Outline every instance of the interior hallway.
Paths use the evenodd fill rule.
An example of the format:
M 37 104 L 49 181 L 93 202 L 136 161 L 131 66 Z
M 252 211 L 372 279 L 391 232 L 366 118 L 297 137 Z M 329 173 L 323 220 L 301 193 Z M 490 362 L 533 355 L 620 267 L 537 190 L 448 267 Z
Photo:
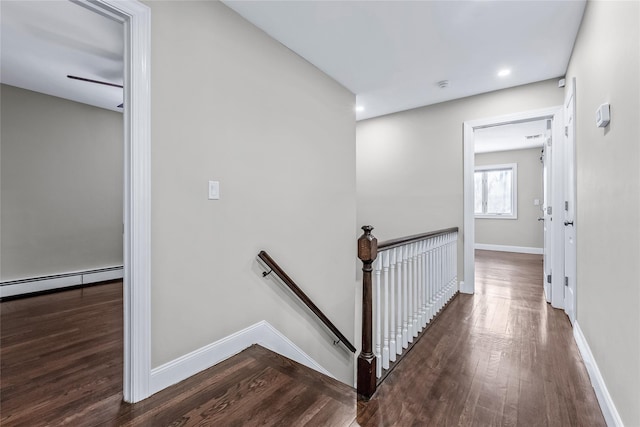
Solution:
M 357 402 L 354 391 L 347 386 L 256 346 L 202 373 L 135 405 L 121 404 L 121 354 L 113 346 L 113 336 L 121 337 L 121 302 L 102 303 L 106 311 L 99 315 L 101 327 L 93 328 L 100 335 L 110 330 L 102 344 L 97 337 L 71 341 L 72 336 L 78 336 L 85 320 L 65 300 L 64 293 L 2 303 L 2 425 L 100 425 L 191 426 L 195 425 L 238 426 L 270 425 L 365 426 L 444 426 L 448 425 L 511 426 L 605 426 L 604 421 L 574 340 L 568 319 L 562 311 L 553 309 L 544 301 L 542 290 L 542 256 L 476 251 L 476 294 L 456 297 L 404 360 L 389 376 L 370 402 Z M 74 327 L 56 320 L 53 307 L 60 305 L 61 316 L 81 322 Z M 92 296 L 85 296 L 87 303 L 95 308 L 101 304 Z M 30 303 L 42 313 L 38 322 L 29 307 Z M 44 334 L 54 338 L 51 343 L 45 345 Z M 67 365 L 59 358 L 52 362 L 54 355 L 73 362 Z M 83 292 L 104 292 L 98 286 Z M 64 332 L 63 327 L 74 328 L 74 332 Z M 36 332 L 41 327 L 48 333 Z

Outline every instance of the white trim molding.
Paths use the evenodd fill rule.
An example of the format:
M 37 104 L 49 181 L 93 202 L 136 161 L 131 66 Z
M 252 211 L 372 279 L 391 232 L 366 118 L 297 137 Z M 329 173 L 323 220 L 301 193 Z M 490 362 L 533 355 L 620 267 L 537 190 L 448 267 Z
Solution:
M 536 254 L 542 255 L 544 250 L 543 248 L 514 246 L 502 245 L 487 244 L 475 243 L 475 249 L 482 250 L 494 251 L 509 252 L 517 253 Z
M 149 7 L 136 0 L 74 0 L 79 4 L 122 23 L 124 30 L 124 111 L 124 267 L 124 364 L 123 397 L 126 402 L 135 403 L 149 396 L 149 382 L 151 370 L 151 297 L 150 293 L 151 279 L 151 171 L 150 72 L 151 32 L 151 12 Z
M 82 271 L 69 272 L 60 274 L 1 282 L 0 285 L 0 298 L 4 298 L 9 297 L 70 287 L 78 286 L 123 278 L 123 266 L 105 267 L 104 268 Z
M 178 383 L 229 358 L 254 344 L 258 344 L 268 349 L 328 376 L 335 377 L 320 365 L 266 321 L 263 320 L 242 330 L 155 368 L 151 371 L 150 386 L 150 393 L 154 394 L 170 386 Z
M 586 367 L 588 373 L 602 412 L 608 427 L 623 427 L 624 425 L 621 418 L 609 393 L 603 378 L 586 339 L 583 334 L 577 320 L 573 326 L 573 334 L 579 350 Z

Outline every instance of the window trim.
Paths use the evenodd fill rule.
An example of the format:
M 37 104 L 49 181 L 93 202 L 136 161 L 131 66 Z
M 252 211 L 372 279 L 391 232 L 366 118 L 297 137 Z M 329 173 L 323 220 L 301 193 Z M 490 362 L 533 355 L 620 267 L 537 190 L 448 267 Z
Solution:
M 490 170 L 503 170 L 510 169 L 512 172 L 512 214 L 490 214 L 486 213 L 478 214 L 474 212 L 474 217 L 480 219 L 507 219 L 516 220 L 518 219 L 517 212 L 517 189 L 518 185 L 517 174 L 517 163 L 509 163 L 505 164 L 477 165 L 474 170 L 474 177 L 476 172 L 482 172 Z

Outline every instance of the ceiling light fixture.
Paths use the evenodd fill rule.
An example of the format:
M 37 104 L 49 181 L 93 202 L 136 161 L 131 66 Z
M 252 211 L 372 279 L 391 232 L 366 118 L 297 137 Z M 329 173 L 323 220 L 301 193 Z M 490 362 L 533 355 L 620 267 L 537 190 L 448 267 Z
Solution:
M 364 111 L 364 107 L 360 105 L 359 105 L 355 107 L 355 111 L 358 112 L 362 112 Z
M 511 74 L 511 70 L 509 69 L 503 69 L 499 71 L 498 74 L 499 77 L 505 77 Z

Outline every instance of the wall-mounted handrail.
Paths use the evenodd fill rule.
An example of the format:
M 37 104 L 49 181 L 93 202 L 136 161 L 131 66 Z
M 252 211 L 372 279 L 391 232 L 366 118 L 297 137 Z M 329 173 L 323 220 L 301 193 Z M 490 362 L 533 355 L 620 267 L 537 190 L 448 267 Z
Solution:
M 263 250 L 258 254 L 258 258 L 272 271 L 263 273 L 263 276 L 266 276 L 272 272 L 276 274 L 287 287 L 306 305 L 338 339 L 338 341 L 343 343 L 347 349 L 354 353 L 356 352 L 356 348 L 349 341 L 327 317 L 300 288 L 284 271 L 271 257 L 267 252 Z

